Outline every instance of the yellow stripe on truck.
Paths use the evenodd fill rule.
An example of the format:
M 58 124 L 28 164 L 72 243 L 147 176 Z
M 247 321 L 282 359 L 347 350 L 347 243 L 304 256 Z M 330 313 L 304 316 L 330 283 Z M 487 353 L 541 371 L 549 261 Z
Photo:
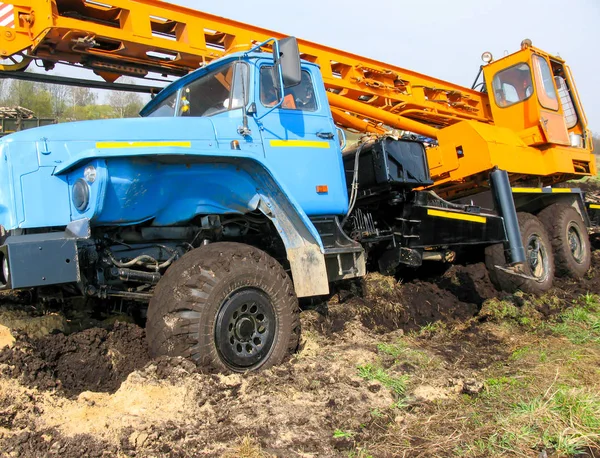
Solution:
M 482 216 L 463 214 L 465 213 L 458 213 L 438 210 L 428 209 L 428 214 L 429 216 L 445 218 L 450 219 L 461 220 L 465 221 L 478 223 L 482 224 L 486 224 L 487 218 Z
M 574 191 L 568 188 L 512 188 L 512 193 L 573 193 Z
M 541 193 L 544 191 L 540 188 L 512 188 L 512 192 L 515 193 Z
M 590 204 L 589 207 L 591 209 L 600 209 L 600 205 L 596 204 Z
M 154 142 L 142 141 L 130 142 L 125 141 L 125 142 L 96 142 L 96 148 L 101 149 L 112 149 L 135 148 L 147 148 L 168 147 L 191 148 L 192 146 L 190 141 L 160 141 Z
M 270 140 L 270 146 L 274 148 L 288 147 L 311 148 L 316 148 L 329 149 L 330 147 L 330 142 L 315 141 L 293 140 Z

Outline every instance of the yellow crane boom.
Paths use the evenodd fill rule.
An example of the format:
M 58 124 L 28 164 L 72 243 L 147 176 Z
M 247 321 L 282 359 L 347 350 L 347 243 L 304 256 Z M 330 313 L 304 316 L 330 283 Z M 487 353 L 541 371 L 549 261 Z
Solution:
M 113 81 L 121 75 L 144 76 L 150 71 L 180 76 L 214 59 L 229 53 L 248 49 L 253 45 L 273 37 L 282 38 L 283 34 L 182 7 L 154 0 L 111 0 L 109 4 L 83 0 L 3 0 L 4 4 L 14 5 L 15 28 L 3 30 L 1 52 L 3 59 L 20 54 L 26 56 L 23 66 L 32 58 L 41 59 L 47 66 L 59 62 L 78 64 L 93 69 L 107 80 Z M 331 93 L 391 114 L 386 119 L 395 119 L 388 125 L 435 137 L 435 131 L 427 126 L 445 126 L 462 119 L 470 119 L 482 122 L 491 122 L 483 94 L 438 79 L 307 41 L 298 40 L 303 59 L 319 64 L 327 88 Z M 407 122 L 408 126 L 399 126 L 405 113 L 409 119 L 417 119 L 417 124 Z M 333 106 L 340 98 L 332 96 Z M 347 105 L 340 101 L 345 110 L 349 111 Z M 375 117 L 373 124 L 379 124 L 380 120 Z

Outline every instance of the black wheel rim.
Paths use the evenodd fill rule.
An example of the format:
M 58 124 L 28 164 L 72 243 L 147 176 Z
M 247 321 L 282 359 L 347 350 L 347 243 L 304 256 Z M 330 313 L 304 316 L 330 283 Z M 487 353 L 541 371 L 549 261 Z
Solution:
M 576 262 L 580 264 L 583 262 L 585 256 L 584 251 L 584 246 L 581 234 L 576 224 L 570 223 L 568 227 L 567 234 L 567 241 L 572 255 Z
M 535 278 L 537 282 L 543 282 L 548 278 L 549 264 L 547 251 L 542 239 L 539 235 L 534 233 L 529 236 L 526 248 L 527 259 L 531 275 Z
M 273 306 L 268 296 L 260 290 L 253 288 L 245 288 L 234 292 L 225 300 L 218 313 L 215 328 L 215 340 L 217 348 L 222 359 L 232 370 L 237 371 L 251 370 L 261 365 L 271 352 L 274 341 L 276 329 L 276 320 Z

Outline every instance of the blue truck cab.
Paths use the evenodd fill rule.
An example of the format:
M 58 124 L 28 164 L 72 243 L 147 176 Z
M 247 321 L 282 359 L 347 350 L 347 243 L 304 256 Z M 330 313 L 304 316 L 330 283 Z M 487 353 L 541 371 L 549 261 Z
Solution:
M 223 57 L 167 86 L 141 111 L 141 118 L 91 121 L 54 125 L 16 133 L 0 139 L 0 223 L 2 230 L 0 289 L 34 288 L 40 298 L 84 296 L 96 300 L 117 300 L 148 307 L 146 327 L 151 354 L 183 355 L 219 370 L 243 372 L 276 364 L 297 347 L 299 338 L 298 299 L 328 296 L 333 282 L 365 276 L 368 262 L 384 272 L 393 273 L 399 265 L 418 266 L 425 260 L 449 260 L 451 246 L 505 244 L 508 260 L 521 263 L 523 257 L 518 228 L 515 237 L 506 236 L 515 209 L 498 214 L 471 206 L 447 203 L 431 192 L 415 190 L 431 183 L 423 144 L 386 136 L 342 153 L 343 135 L 334 124 L 318 65 L 300 61 L 296 39 L 273 41 L 273 56 L 260 51 L 263 43 L 251 51 Z M 510 196 L 507 177 L 502 175 L 497 189 Z
M 105 120 L 56 125 L 12 135 L 2 142 L 2 202 L 0 222 L 5 231 L 22 231 L 82 224 L 95 228 L 115 226 L 178 227 L 190 224 L 201 215 L 242 215 L 267 208 L 288 249 L 293 250 L 299 275 L 314 268 L 324 281 L 313 279 L 296 292 L 302 297 L 329 293 L 322 258 L 323 244 L 310 218 L 346 214 L 349 206 L 341 152 L 318 67 L 307 63 L 302 66 L 302 83 L 286 92 L 286 100 L 278 107 L 278 94 L 273 85 L 273 57 L 267 54 L 255 52 L 228 56 L 188 75 L 165 89 L 144 108 L 139 119 Z M 52 271 L 23 279 L 15 272 L 10 275 L 15 288 L 70 282 L 78 275 L 72 265 L 60 270 L 51 262 L 45 267 Z M 251 105 L 250 128 L 241 136 L 245 108 Z M 312 267 L 301 266 L 303 259 L 311 259 Z

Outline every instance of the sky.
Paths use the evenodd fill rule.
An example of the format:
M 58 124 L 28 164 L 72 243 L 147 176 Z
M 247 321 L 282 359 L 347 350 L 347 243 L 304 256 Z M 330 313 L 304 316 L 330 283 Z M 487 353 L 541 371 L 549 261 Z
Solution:
M 571 68 L 591 129 L 600 134 L 600 0 L 447 0 L 421 0 L 417 1 L 395 0 L 358 1 L 354 0 L 294 0 L 262 2 L 250 2 L 246 0 L 211 1 L 199 0 L 168 0 L 173 3 L 258 26 L 361 55 L 468 87 L 472 84 L 481 63 L 481 53 L 489 51 L 498 58 L 518 50 L 524 37 L 531 39 L 534 46 L 562 57 Z

